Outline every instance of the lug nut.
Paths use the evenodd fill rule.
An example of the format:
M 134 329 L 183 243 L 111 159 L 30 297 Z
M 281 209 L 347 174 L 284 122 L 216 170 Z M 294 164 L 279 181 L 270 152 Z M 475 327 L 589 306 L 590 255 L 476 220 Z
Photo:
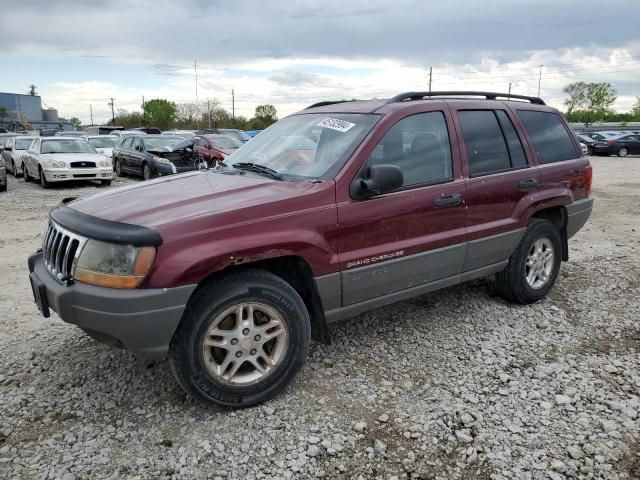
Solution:
M 255 355 L 257 353 L 256 349 L 252 349 L 250 352 L 251 355 Z
M 246 329 L 243 329 L 242 333 L 244 334 L 242 335 L 247 335 L 251 332 L 250 331 L 248 328 L 244 328 Z
M 260 341 L 261 337 L 260 335 L 256 335 L 254 338 L 255 341 Z
M 238 343 L 238 339 L 234 338 L 233 338 L 230 343 L 233 345 L 236 345 Z
M 242 357 L 242 352 L 236 352 L 236 357 L 238 358 Z

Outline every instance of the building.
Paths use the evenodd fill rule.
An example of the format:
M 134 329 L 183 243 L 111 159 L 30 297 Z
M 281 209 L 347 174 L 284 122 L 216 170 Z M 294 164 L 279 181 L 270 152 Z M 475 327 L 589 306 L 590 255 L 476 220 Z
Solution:
M 0 127 L 5 128 L 10 131 L 47 130 L 74 130 L 73 125 L 67 121 L 60 121 L 56 110 L 51 108 L 43 110 L 40 96 L 0 92 L 0 112 L 5 113 L 0 119 Z

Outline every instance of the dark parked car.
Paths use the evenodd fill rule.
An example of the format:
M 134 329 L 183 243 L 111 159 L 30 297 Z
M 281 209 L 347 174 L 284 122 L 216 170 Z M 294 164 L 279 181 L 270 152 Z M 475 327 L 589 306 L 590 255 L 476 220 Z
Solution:
M 583 143 L 587 148 L 587 154 L 592 156 L 593 152 L 593 146 L 598 142 L 594 139 L 586 135 L 582 134 L 577 134 L 577 139 L 578 137 L 579 142 Z
M 199 136 L 195 145 L 195 150 L 202 160 L 206 162 L 208 166 L 213 166 L 219 162 L 223 162 L 225 158 L 233 153 L 237 149 L 243 145 L 241 141 L 233 137 L 225 135 L 217 135 L 213 134 Z
M 141 176 L 146 180 L 160 176 L 165 176 L 199 169 L 200 162 L 198 157 L 193 150 L 195 138 L 184 139 L 178 136 L 166 135 L 135 135 L 124 139 L 121 144 L 113 148 L 112 155 L 115 170 L 117 175 L 134 175 Z
M 538 98 L 503 94 L 471 92 L 410 92 L 385 100 L 322 103 L 282 119 L 233 154 L 229 169 L 199 171 L 145 185 L 129 186 L 102 195 L 67 201 L 52 210 L 41 250 L 28 259 L 30 278 L 36 304 L 46 318 L 52 308 L 64 321 L 75 324 L 94 337 L 156 360 L 167 357 L 181 387 L 196 397 L 222 405 L 247 406 L 268 400 L 282 390 L 302 367 L 312 340 L 329 342 L 329 324 L 369 310 L 493 273 L 499 293 L 514 303 L 529 304 L 546 298 L 558 277 L 562 262 L 569 259 L 568 241 L 587 221 L 592 209 L 592 169 L 562 115 Z M 311 156 L 295 151 L 290 140 L 314 150 Z
M 632 134 L 630 135 L 624 135 L 614 139 L 598 141 L 593 146 L 593 150 L 596 155 L 616 155 L 620 157 L 625 157 L 629 155 L 635 155 L 640 154 L 640 135 L 636 134 Z
M 4 158 L 0 155 L 0 192 L 6 191 L 7 189 L 7 171 L 5 166 L 5 162 Z

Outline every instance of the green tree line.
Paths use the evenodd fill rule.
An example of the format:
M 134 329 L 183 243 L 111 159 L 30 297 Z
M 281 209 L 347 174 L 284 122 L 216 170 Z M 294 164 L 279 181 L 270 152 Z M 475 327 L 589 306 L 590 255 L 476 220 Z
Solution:
M 163 130 L 180 129 L 186 129 L 190 130 L 210 127 L 219 128 L 236 128 L 245 130 L 264 129 L 278 120 L 277 111 L 273 105 L 267 104 L 257 106 L 253 117 L 249 118 L 237 115 L 234 117 L 231 112 L 221 107 L 217 102 L 183 103 L 177 103 L 162 99 L 150 99 L 141 106 L 142 112 L 136 111 L 131 112 L 124 109 L 118 109 L 115 119 L 115 125 L 123 126 L 128 129 L 143 126 L 159 128 Z M 114 124 L 112 120 L 107 124 Z
M 640 96 L 636 98 L 636 101 L 630 112 L 614 112 L 611 107 L 617 98 L 617 91 L 608 82 L 575 82 L 564 87 L 563 90 L 566 96 L 564 104 L 567 108 L 565 115 L 568 121 L 578 123 L 590 124 L 596 122 L 625 122 L 640 121 Z

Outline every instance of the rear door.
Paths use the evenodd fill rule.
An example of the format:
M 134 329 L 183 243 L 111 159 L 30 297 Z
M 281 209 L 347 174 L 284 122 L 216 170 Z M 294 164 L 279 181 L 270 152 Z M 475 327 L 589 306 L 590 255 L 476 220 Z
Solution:
M 515 127 L 511 112 L 505 108 L 469 109 L 457 108 L 457 119 L 463 141 L 462 156 L 464 161 L 463 168 L 466 176 L 467 206 L 466 221 L 468 248 L 462 271 L 471 271 L 499 263 L 505 261 L 516 247 L 522 235 L 520 201 L 538 188 L 539 173 L 527 155 L 520 136 Z
M 404 186 L 394 192 L 367 199 L 355 199 L 350 197 L 338 202 L 339 237 L 338 242 L 342 284 L 342 306 L 354 304 L 455 275 L 460 273 L 464 256 L 465 184 L 460 174 L 458 148 L 452 148 L 453 127 L 448 109 L 416 113 L 398 120 L 394 125 L 387 124 L 386 131 L 379 142 L 362 153 L 367 156 L 360 170 L 375 164 L 395 164 L 403 171 Z

